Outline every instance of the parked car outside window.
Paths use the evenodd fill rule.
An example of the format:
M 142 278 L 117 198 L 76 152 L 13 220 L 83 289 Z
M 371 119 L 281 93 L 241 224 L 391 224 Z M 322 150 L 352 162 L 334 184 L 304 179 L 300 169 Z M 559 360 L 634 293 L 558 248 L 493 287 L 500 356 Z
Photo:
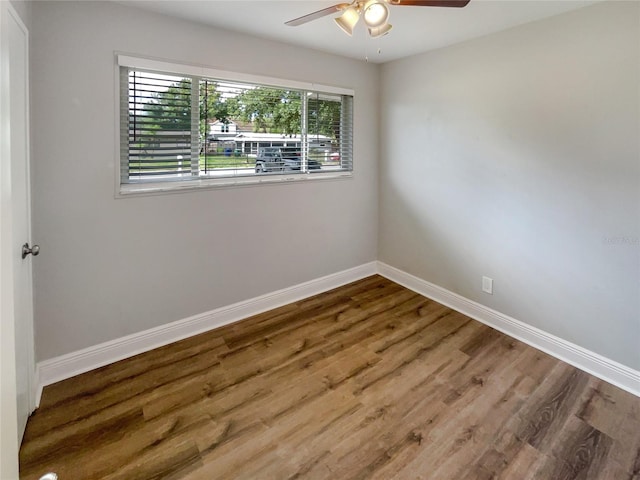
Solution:
M 255 169 L 256 173 L 282 172 L 285 171 L 301 171 L 302 158 L 300 147 L 288 147 L 266 147 L 259 149 L 256 159 L 256 164 Z M 321 169 L 321 164 L 316 160 L 309 158 L 307 160 L 307 170 L 316 170 Z

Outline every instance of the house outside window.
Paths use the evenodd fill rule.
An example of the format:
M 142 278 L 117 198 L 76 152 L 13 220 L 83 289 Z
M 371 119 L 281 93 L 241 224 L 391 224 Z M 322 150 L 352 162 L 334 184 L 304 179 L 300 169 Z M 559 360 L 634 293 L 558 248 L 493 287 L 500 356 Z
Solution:
M 353 91 L 335 87 L 326 87 L 263 77 L 255 77 L 123 56 L 119 56 L 120 158 L 119 190 L 120 194 L 211 186 L 327 178 L 351 175 L 353 162 Z

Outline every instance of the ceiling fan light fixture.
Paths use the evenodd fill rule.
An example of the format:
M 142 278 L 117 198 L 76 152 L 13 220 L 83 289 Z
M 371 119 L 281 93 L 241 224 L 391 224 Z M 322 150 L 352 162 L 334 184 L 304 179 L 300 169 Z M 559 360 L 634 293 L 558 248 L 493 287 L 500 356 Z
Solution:
M 340 28 L 346 33 L 350 36 L 352 36 L 354 27 L 357 23 L 359 19 L 359 13 L 356 7 L 352 6 L 352 7 L 347 8 L 341 16 L 335 19 L 335 21 Z
M 377 28 L 386 24 L 389 16 L 389 10 L 385 2 L 377 0 L 368 0 L 363 7 L 363 18 L 368 27 L 373 28 Z
M 392 25 L 388 23 L 385 23 L 385 24 L 379 27 L 369 27 L 368 29 L 369 35 L 373 38 L 375 38 L 383 36 L 387 34 L 391 31 L 392 27 Z

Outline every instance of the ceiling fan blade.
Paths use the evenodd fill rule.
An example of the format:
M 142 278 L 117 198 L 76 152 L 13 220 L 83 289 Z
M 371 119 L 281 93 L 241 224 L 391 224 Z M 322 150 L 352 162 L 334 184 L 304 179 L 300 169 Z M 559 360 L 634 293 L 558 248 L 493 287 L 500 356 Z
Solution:
M 424 6 L 447 7 L 454 7 L 461 8 L 466 6 L 471 0 L 388 0 L 389 3 L 393 5 L 404 6 Z
M 332 6 L 300 17 L 289 21 L 285 22 L 286 25 L 293 26 L 298 26 L 325 16 L 330 15 L 334 13 L 339 12 L 345 9 L 351 5 L 350 3 L 341 3 Z

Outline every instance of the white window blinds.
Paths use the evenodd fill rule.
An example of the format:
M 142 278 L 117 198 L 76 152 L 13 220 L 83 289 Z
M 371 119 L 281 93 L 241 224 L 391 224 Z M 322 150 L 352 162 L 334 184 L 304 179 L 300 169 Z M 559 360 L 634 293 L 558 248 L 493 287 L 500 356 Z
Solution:
M 200 181 L 227 182 L 230 178 L 263 179 L 270 177 L 305 175 L 321 175 L 351 172 L 353 167 L 353 95 L 277 85 L 234 81 L 229 73 L 223 79 L 190 74 L 178 75 L 175 68 L 165 71 L 124 65 L 120 67 L 120 184 L 126 184 Z
M 199 154 L 197 89 L 195 97 L 193 87 L 197 88 L 197 81 L 189 77 L 183 77 L 136 70 L 122 70 L 122 81 L 128 93 L 126 100 L 128 115 L 123 120 L 122 131 L 123 155 L 121 167 L 121 181 L 126 184 L 133 181 L 181 179 L 199 175 Z

